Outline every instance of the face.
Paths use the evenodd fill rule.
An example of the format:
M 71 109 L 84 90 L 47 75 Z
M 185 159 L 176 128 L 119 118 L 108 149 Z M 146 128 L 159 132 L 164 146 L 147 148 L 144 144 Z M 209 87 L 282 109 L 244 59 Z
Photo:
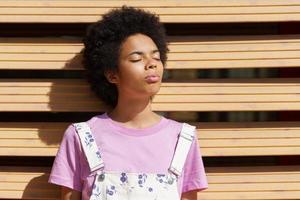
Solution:
M 160 59 L 160 54 L 158 49 L 156 45 L 151 38 L 145 35 L 141 34 L 136 34 L 127 38 L 123 43 L 121 47 L 118 67 L 119 71 L 111 77 L 111 82 L 117 85 L 119 95 L 130 95 L 130 97 L 139 97 L 152 96 L 158 92 L 161 84 L 163 73 L 163 65 Z M 145 78 L 150 75 L 155 75 L 159 77 Z

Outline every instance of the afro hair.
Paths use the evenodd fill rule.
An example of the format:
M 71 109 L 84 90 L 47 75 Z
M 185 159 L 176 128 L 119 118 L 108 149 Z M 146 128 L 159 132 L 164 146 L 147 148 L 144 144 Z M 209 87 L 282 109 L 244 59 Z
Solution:
M 116 85 L 109 82 L 105 77 L 105 73 L 109 71 L 114 72 L 118 72 L 118 63 L 121 45 L 130 36 L 138 33 L 146 35 L 152 39 L 158 48 L 161 60 L 164 66 L 166 62 L 168 49 L 167 45 L 165 29 L 162 23 L 161 24 L 157 15 L 141 9 L 126 6 L 122 6 L 121 8 L 111 10 L 103 15 L 102 19 L 92 24 L 87 27 L 86 34 L 83 39 L 84 47 L 82 52 L 83 56 L 82 63 L 85 69 L 84 74 L 85 77 L 89 83 L 92 91 L 107 105 L 113 108 L 117 105 L 118 99 L 118 93 Z

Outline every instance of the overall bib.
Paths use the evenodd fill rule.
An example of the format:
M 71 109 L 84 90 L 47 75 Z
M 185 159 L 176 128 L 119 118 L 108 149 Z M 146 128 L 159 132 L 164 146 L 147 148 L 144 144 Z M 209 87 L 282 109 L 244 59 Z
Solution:
M 90 200 L 180 200 L 180 196 L 177 185 L 179 176 L 181 176 L 182 170 L 192 142 L 195 136 L 195 129 L 196 127 L 186 123 L 183 124 L 178 140 L 173 158 L 167 173 L 163 174 L 155 173 L 146 173 L 116 172 L 104 171 L 104 163 L 99 150 L 93 136 L 90 128 L 86 122 L 73 123 L 79 136 L 81 144 L 89 165 L 91 174 L 94 176 L 94 180 L 92 192 L 90 196 Z

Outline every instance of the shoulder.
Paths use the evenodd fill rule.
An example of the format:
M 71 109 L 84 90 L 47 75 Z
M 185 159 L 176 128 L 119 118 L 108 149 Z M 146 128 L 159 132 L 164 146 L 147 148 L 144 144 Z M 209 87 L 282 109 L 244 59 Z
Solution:
M 79 123 L 83 123 L 83 122 L 87 123 L 87 125 L 91 128 L 95 126 L 96 124 L 97 126 L 99 122 L 103 122 L 104 121 L 103 114 L 98 114 L 100 115 L 96 115 L 91 117 L 87 120 L 83 121 L 79 121 L 71 123 L 67 129 L 68 130 L 69 130 L 74 133 L 75 131 L 76 133 L 76 127 L 75 125 Z
M 166 118 L 166 117 L 164 118 L 168 120 L 168 124 L 171 126 L 176 127 L 181 127 L 183 123 L 184 122 L 180 122 L 176 120 L 170 118 Z
M 196 131 L 196 125 L 193 124 L 189 122 L 182 122 L 172 119 L 167 118 L 169 121 L 170 126 L 172 129 L 180 132 L 184 126 L 189 128 L 190 129 L 194 130 L 195 133 Z
M 64 139 L 70 140 L 74 140 L 75 137 L 76 139 L 76 131 L 75 127 L 73 123 L 69 124 L 65 130 L 64 135 Z
M 75 124 L 85 122 L 91 127 L 94 126 L 95 122 L 97 119 L 98 117 L 99 119 L 98 115 L 96 115 L 85 121 L 79 121 L 70 123 L 66 128 L 64 134 L 64 139 L 70 141 L 74 141 L 79 139 L 78 136 L 76 129 L 76 128 Z

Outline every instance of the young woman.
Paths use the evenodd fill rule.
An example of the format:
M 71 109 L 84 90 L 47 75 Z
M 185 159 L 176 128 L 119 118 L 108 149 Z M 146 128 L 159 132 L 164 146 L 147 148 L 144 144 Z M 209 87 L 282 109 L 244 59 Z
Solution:
M 144 10 L 123 6 L 122 8 L 112 10 L 105 14 L 101 20 L 89 26 L 84 41 L 83 63 L 86 70 L 86 77 L 92 89 L 107 106 L 107 111 L 94 117 L 83 123 L 71 124 L 66 130 L 50 174 L 49 182 L 62 186 L 62 199 L 108 199 L 119 200 L 123 199 L 138 200 L 180 200 L 197 200 L 196 193 L 208 187 L 207 181 L 194 126 L 163 117 L 152 111 L 151 104 L 152 98 L 159 91 L 161 84 L 168 51 L 164 27 L 159 21 L 159 17 Z

